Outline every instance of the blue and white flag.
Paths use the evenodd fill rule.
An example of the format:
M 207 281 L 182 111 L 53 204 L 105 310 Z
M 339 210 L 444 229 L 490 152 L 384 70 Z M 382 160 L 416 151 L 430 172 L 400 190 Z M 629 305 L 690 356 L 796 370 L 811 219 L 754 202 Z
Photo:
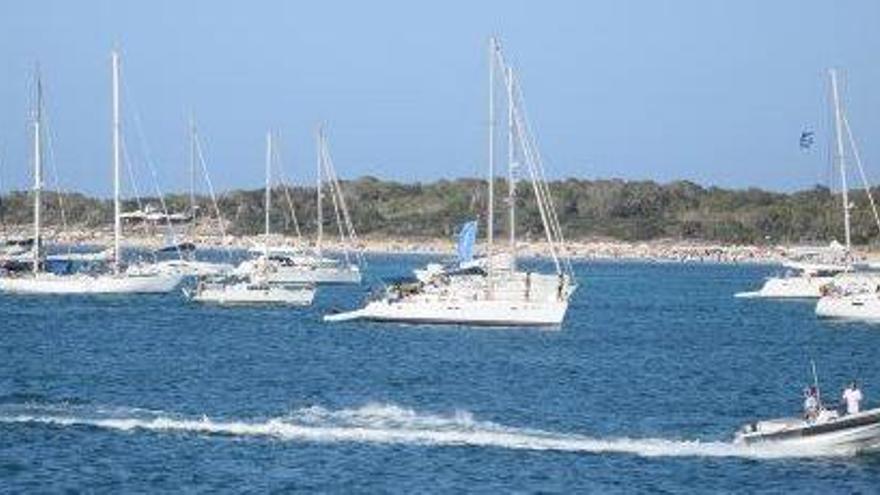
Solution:
M 478 229 L 478 225 L 477 221 L 470 221 L 465 223 L 464 223 L 457 237 L 458 241 L 457 246 L 458 262 L 462 264 L 472 261 L 474 253 L 474 248 Z
M 811 148 L 814 142 L 814 131 L 802 131 L 800 138 L 800 149 L 807 149 Z

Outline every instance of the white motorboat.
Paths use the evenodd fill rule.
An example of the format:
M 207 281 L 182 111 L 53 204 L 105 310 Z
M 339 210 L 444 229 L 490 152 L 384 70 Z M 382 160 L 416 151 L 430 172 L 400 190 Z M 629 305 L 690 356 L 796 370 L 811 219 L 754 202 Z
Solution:
M 564 256 L 564 240 L 555 210 L 546 184 L 542 161 L 525 118 L 522 97 L 511 68 L 505 62 L 498 44 L 493 38 L 490 45 L 490 87 L 494 92 L 496 70 L 501 70 L 507 91 L 508 129 L 508 178 L 509 246 L 507 252 L 496 252 L 493 247 L 494 231 L 494 144 L 495 138 L 494 96 L 490 94 L 489 165 L 486 254 L 482 259 L 474 260 L 473 251 L 477 230 L 477 221 L 467 222 L 458 237 L 458 266 L 452 268 L 434 265 L 416 271 L 416 281 L 391 285 L 377 298 L 368 302 L 363 308 L 347 312 L 325 315 L 324 320 L 330 322 L 365 320 L 419 324 L 483 325 L 505 327 L 530 326 L 560 326 L 564 319 L 571 296 L 577 287 L 569 261 Z M 517 266 L 515 233 L 516 173 L 521 167 L 527 170 L 542 219 L 548 247 L 546 252 L 553 261 L 555 273 L 526 272 Z
M 848 401 L 845 407 L 851 412 L 843 413 L 826 407 L 823 403 L 815 362 L 811 360 L 813 385 L 804 391 L 804 417 L 791 417 L 751 422 L 741 427 L 735 434 L 734 443 L 754 446 L 763 445 L 784 446 L 788 448 L 809 450 L 820 454 L 837 455 L 850 455 L 880 451 L 880 408 L 860 411 L 859 407 L 863 396 L 860 391 L 850 395 L 850 390 L 844 391 L 844 400 Z
M 752 422 L 744 426 L 735 434 L 735 442 L 750 445 L 784 444 L 793 448 L 802 448 L 830 454 L 860 454 L 880 452 L 880 407 L 854 414 L 842 416 L 835 411 L 822 409 L 815 420 L 807 420 L 800 418 L 785 418 Z
M 213 282 L 208 280 L 201 280 L 194 290 L 184 292 L 193 301 L 203 303 L 211 303 L 223 305 L 278 304 L 288 305 L 306 306 L 311 304 L 316 293 L 314 286 L 308 285 L 293 286 L 268 283 L 265 279 L 257 280 L 242 279 L 235 281 L 225 280 Z

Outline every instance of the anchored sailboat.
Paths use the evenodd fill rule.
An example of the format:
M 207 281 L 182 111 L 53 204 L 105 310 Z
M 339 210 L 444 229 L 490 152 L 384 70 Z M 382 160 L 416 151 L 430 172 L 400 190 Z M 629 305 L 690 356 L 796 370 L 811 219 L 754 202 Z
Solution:
M 255 252 L 263 251 L 262 256 L 268 259 L 274 266 L 272 272 L 268 274 L 268 280 L 274 283 L 360 284 L 362 278 L 361 269 L 363 258 L 357 248 L 357 237 L 341 187 L 330 154 L 323 128 L 319 127 L 317 133 L 317 233 L 314 252 L 310 252 L 297 248 L 270 248 L 266 246 L 254 248 Z M 325 186 L 329 191 L 335 216 L 343 258 L 339 259 L 325 255 L 323 250 L 324 226 L 324 216 L 323 207 Z M 258 263 L 266 263 L 261 257 L 241 265 L 236 272 L 252 270 Z
M 831 84 L 831 97 L 834 109 L 835 139 L 834 161 L 840 173 L 845 245 L 841 246 L 835 242 L 827 251 L 810 253 L 812 259 L 788 261 L 783 265 L 791 271 L 786 277 L 769 277 L 759 291 L 738 293 L 735 297 L 790 298 L 821 298 L 834 283 L 850 286 L 860 285 L 861 274 L 853 279 L 853 255 L 851 239 L 851 207 L 847 179 L 847 168 L 844 141 L 844 129 L 847 133 L 851 147 L 855 152 L 855 143 L 841 104 L 838 83 L 838 73 L 832 68 L 829 72 Z M 859 171 L 876 220 L 880 228 L 880 220 L 859 158 L 856 151 L 856 164 Z
M 271 235 L 270 223 L 271 203 L 271 176 L 273 153 L 273 141 L 271 132 L 266 135 L 266 161 L 265 208 L 263 255 L 256 260 L 242 264 L 230 275 L 219 277 L 209 277 L 200 279 L 194 291 L 186 293 L 193 301 L 220 304 L 268 304 L 310 305 L 314 299 L 315 287 L 310 284 L 301 284 L 281 283 L 272 278 L 279 270 L 278 264 L 270 258 L 269 242 Z
M 120 191 L 121 139 L 119 84 L 119 55 L 115 50 L 112 54 L 112 98 L 113 116 L 112 120 L 114 191 L 114 237 L 111 272 L 97 275 L 80 273 L 60 275 L 44 271 L 41 232 L 40 192 L 42 188 L 42 171 L 41 112 L 37 110 L 34 125 L 34 166 L 35 172 L 34 195 L 35 199 L 34 216 L 35 241 L 33 248 L 33 273 L 26 275 L 0 278 L 0 290 L 15 293 L 54 294 L 147 293 L 163 293 L 172 291 L 182 280 L 182 275 L 162 272 L 148 265 L 125 267 L 122 263 L 121 239 L 122 235 Z M 37 105 L 42 105 L 40 93 Z
M 459 265 L 458 269 L 419 271 L 419 281 L 387 287 L 382 297 L 369 302 L 360 310 L 324 316 L 325 321 L 368 320 L 413 323 L 456 324 L 502 326 L 559 326 L 564 319 L 571 296 L 576 288 L 572 269 L 563 249 L 564 239 L 544 175 L 543 164 L 525 115 L 523 99 L 513 71 L 506 63 L 498 43 L 494 38 L 490 42 L 489 103 L 487 239 L 484 258 Z M 548 250 L 556 272 L 550 273 L 524 271 L 518 266 L 515 227 L 516 186 L 517 174 L 522 167 L 527 170 L 544 228 Z M 506 91 L 507 106 L 509 242 L 507 253 L 494 246 L 495 131 L 495 104 L 496 76 L 500 70 Z

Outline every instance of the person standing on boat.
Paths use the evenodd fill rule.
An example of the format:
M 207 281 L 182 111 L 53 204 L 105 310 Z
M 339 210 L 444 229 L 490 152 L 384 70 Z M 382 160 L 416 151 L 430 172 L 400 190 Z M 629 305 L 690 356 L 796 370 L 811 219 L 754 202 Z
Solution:
M 860 404 L 863 399 L 863 395 L 857 383 L 854 379 L 850 384 L 849 387 L 844 390 L 843 395 L 843 400 L 846 405 L 846 412 L 848 415 L 860 413 Z
M 804 418 L 809 421 L 815 420 L 818 416 L 820 407 L 817 389 L 813 386 L 812 386 L 805 389 L 804 393 L 805 397 L 804 404 Z

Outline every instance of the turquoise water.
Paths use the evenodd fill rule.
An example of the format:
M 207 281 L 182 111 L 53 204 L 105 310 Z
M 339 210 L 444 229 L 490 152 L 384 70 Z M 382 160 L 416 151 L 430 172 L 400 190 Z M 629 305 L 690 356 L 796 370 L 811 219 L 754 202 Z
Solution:
M 186 303 L 179 294 L 151 297 L 78 297 L 44 298 L 0 296 L 0 485 L 3 491 L 170 492 L 312 491 L 331 492 L 635 492 L 876 492 L 880 487 L 880 460 L 869 457 L 818 458 L 798 451 L 757 452 L 730 444 L 734 430 L 748 421 L 798 412 L 802 387 L 810 380 L 809 359 L 815 358 L 827 396 L 835 395 L 853 375 L 862 379 L 869 404 L 880 396 L 880 370 L 874 354 L 880 347 L 880 327 L 816 321 L 809 303 L 733 299 L 733 293 L 755 287 L 773 268 L 756 266 L 602 263 L 576 264 L 581 282 L 563 328 L 557 331 L 419 327 L 366 323 L 322 324 L 320 315 L 332 309 L 355 307 L 369 289 L 349 287 L 322 288 L 314 306 L 308 309 L 203 307 Z M 401 275 L 429 259 L 417 256 L 371 257 L 371 279 Z

